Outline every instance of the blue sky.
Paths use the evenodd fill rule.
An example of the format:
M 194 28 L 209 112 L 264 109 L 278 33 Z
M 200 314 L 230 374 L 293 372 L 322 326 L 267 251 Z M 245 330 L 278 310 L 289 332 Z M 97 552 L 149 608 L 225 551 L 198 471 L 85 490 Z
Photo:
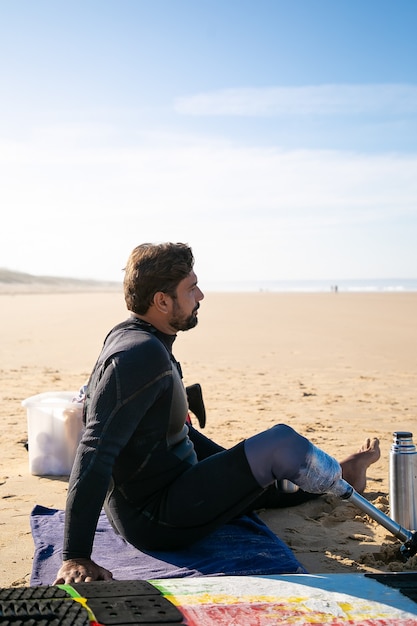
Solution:
M 186 241 L 193 247 L 201 285 L 222 280 L 244 280 L 409 278 L 417 278 L 417 2 L 411 0 L 85 0 L 0 0 L 0 205 L 3 211 L 0 238 L 0 267 L 46 275 L 119 280 L 130 249 L 144 241 Z

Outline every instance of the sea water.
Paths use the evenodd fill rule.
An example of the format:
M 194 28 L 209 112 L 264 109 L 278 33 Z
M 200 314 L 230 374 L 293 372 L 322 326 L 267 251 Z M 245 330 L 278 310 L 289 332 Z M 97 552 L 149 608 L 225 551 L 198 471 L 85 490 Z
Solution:
M 337 293 L 341 292 L 348 293 L 396 293 L 417 292 L 417 278 L 415 279 L 371 279 L 315 280 L 261 280 L 239 281 L 205 281 L 201 286 L 204 291 L 218 292 L 262 292 L 301 293 L 327 293 L 332 292 Z

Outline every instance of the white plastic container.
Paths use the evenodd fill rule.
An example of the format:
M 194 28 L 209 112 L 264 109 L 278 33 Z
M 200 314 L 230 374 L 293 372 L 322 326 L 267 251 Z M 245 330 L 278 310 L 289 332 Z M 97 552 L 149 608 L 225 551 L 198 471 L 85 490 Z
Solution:
M 22 405 L 27 409 L 29 470 L 31 474 L 39 476 L 56 475 L 69 475 L 73 464 L 77 447 L 80 440 L 83 428 L 82 419 L 82 403 L 72 401 L 77 396 L 77 392 L 66 391 L 46 392 L 28 398 L 22 401 Z

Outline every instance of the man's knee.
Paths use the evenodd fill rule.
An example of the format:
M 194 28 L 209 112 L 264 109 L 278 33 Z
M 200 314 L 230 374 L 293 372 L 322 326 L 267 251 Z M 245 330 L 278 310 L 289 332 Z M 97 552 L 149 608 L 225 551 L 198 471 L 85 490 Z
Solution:
M 261 486 L 266 486 L 277 479 L 287 478 L 291 480 L 291 477 L 297 474 L 301 465 L 305 462 L 305 458 L 310 445 L 307 439 L 300 435 L 288 425 L 280 423 L 263 432 L 248 438 L 245 442 L 245 450 L 248 461 L 254 476 Z

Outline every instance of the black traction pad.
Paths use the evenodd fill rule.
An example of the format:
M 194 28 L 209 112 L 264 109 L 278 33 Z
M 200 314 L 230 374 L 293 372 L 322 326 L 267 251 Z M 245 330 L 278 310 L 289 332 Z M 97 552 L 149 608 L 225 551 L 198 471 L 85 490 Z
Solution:
M 162 596 L 134 596 L 110 598 L 98 598 L 88 599 L 88 606 L 94 614 L 98 622 L 107 626 L 116 626 L 141 624 L 174 624 L 178 625 L 183 623 L 183 616 L 177 608 Z
M 69 597 L 66 591 L 56 586 L 37 586 L 33 587 L 22 587 L 0 588 L 0 601 L 40 600 L 57 599 L 65 599 Z
M 130 596 L 149 595 L 162 596 L 161 592 L 154 586 L 146 580 L 129 580 L 125 581 L 94 582 L 82 583 L 74 583 L 70 586 L 77 591 L 82 597 L 90 599 L 90 598 L 125 597 Z
M 183 617 L 181 613 L 173 604 L 163 597 L 160 591 L 148 582 L 143 580 L 137 581 L 119 581 L 84 583 L 75 583 L 71 585 L 79 594 L 87 599 L 87 604 L 96 617 L 97 621 L 106 626 L 143 625 L 175 624 L 176 626 L 183 624 Z
M 31 599 L 27 600 L 8 600 L 0 601 L 0 622 L 2 626 L 89 626 L 90 621 L 87 610 L 79 603 L 70 599 L 44 599 L 36 600 Z
M 72 585 L 0 588 L 0 626 L 89 626 L 91 614 L 88 613 L 87 608 L 93 613 L 98 622 L 104 626 L 160 626 L 171 624 L 178 626 L 184 625 L 182 613 L 168 600 L 164 597 L 158 589 L 145 580 L 137 581 L 121 581 L 78 583 Z M 86 607 L 74 599 L 75 595 L 86 600 Z

